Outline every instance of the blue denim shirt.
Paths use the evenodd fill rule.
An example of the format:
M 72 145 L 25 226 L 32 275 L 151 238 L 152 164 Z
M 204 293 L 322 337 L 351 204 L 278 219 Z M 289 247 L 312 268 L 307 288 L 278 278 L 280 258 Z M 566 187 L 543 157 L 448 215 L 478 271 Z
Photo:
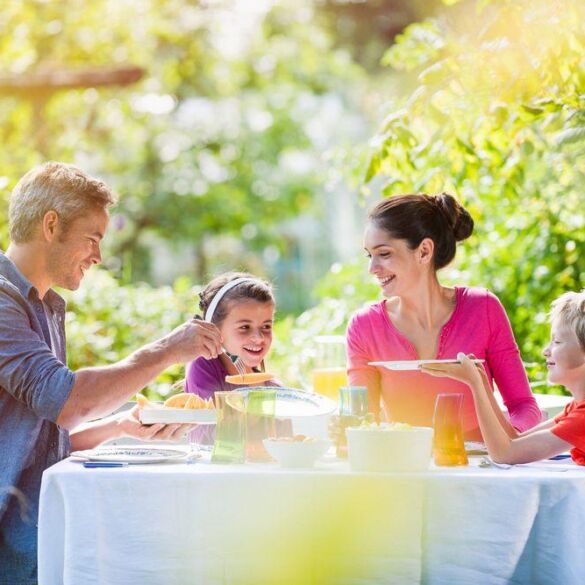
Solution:
M 51 289 L 41 301 L 36 289 L 4 254 L 0 251 L 0 584 L 25 585 L 36 583 L 37 543 L 37 524 L 41 478 L 43 471 L 69 454 L 69 432 L 57 426 L 56 421 L 73 386 L 76 375 L 66 367 L 64 320 L 65 316 L 65 301 Z M 52 348 L 51 336 L 57 342 Z

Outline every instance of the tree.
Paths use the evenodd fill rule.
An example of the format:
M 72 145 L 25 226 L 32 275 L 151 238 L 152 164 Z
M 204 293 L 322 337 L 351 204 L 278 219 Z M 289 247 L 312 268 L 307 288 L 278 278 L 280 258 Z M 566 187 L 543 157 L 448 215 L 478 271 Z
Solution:
M 147 72 L 139 84 L 123 89 L 74 89 L 42 96 L 42 109 L 36 92 L 3 97 L 0 115 L 0 134 L 4 147 L 0 160 L 0 174 L 7 193 L 14 181 L 34 164 L 48 158 L 71 161 L 106 178 L 121 195 L 111 244 L 110 267 L 127 281 L 148 277 L 152 236 L 178 248 L 195 247 L 197 261 L 191 273 L 201 282 L 208 276 L 209 241 L 222 234 L 245 242 L 243 248 L 259 254 L 269 242 L 287 254 L 286 240 L 277 229 L 282 220 L 307 212 L 319 213 L 318 192 L 323 181 L 320 146 L 313 129 L 321 101 L 334 91 L 351 100 L 350 82 L 360 77 L 360 69 L 352 64 L 345 51 L 332 49 L 332 40 L 326 28 L 314 18 L 312 4 L 307 1 L 255 10 L 229 1 L 195 4 L 189 0 L 135 0 L 117 3 L 100 0 L 88 4 L 75 0 L 61 3 L 27 0 L 12 4 L 0 16 L 2 26 L 16 33 L 2 38 L 0 66 L 13 74 L 42 76 L 43 72 L 80 67 L 106 68 L 131 64 Z M 0 242 L 6 243 L 6 228 L 2 224 Z
M 506 308 L 525 359 L 540 362 L 540 352 L 548 335 L 547 314 L 552 300 L 567 290 L 579 290 L 585 284 L 585 160 L 583 148 L 585 143 L 585 7 L 581 1 L 463 2 L 425 21 L 409 26 L 384 56 L 384 62 L 402 75 L 401 82 L 411 91 L 393 100 L 385 122 L 375 137 L 365 183 L 377 176 L 383 196 L 412 191 L 453 191 L 466 203 L 476 221 L 476 237 L 460 251 L 460 260 L 448 275 L 449 279 L 486 286 L 498 294 Z M 532 374 L 542 380 L 544 367 Z

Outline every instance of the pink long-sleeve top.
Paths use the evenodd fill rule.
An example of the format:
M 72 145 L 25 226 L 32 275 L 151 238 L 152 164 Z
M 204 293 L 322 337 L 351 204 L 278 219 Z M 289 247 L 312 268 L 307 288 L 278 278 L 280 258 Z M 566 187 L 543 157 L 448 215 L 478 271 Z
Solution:
M 431 427 L 436 396 L 441 393 L 464 393 L 464 400 L 462 410 L 464 432 L 467 439 L 477 440 L 481 439 L 471 391 L 467 385 L 451 379 L 434 377 L 417 371 L 395 371 L 367 365 L 373 361 L 418 360 L 416 349 L 393 324 L 387 312 L 385 300 L 357 312 L 351 319 L 347 331 L 348 374 L 351 385 L 367 386 L 372 397 L 382 396 L 387 420 Z M 455 287 L 456 301 L 454 312 L 441 331 L 436 359 L 456 358 L 458 352 L 473 353 L 478 358 L 485 360 L 485 368 L 492 387 L 495 380 L 514 427 L 522 432 L 541 421 L 541 413 L 531 392 L 509 321 L 502 305 L 496 296 L 483 288 Z

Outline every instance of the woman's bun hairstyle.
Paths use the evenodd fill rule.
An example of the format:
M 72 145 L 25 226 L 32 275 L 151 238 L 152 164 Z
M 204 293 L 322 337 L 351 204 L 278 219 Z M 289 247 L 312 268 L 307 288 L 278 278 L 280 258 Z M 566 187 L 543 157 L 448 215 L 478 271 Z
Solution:
M 465 208 L 452 196 L 446 193 L 442 193 L 438 195 L 414 194 L 398 195 L 382 200 L 370 211 L 369 220 L 377 227 L 385 230 L 394 238 L 406 240 L 411 249 L 416 249 L 423 239 L 428 238 L 432 239 L 435 245 L 434 258 L 435 271 L 447 265 L 453 260 L 456 250 L 456 242 L 464 240 L 472 234 L 474 225 L 473 219 Z
M 467 239 L 473 233 L 474 223 L 472 217 L 468 212 L 454 197 L 447 193 L 442 193 L 434 196 L 436 204 L 445 216 L 457 242 Z

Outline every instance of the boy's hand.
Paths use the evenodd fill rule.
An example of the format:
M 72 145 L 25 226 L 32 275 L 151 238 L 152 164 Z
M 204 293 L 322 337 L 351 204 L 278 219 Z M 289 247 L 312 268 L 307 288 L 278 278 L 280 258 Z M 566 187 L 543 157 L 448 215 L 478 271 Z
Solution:
M 448 377 L 462 382 L 479 389 L 484 386 L 483 380 L 487 380 L 482 364 L 470 361 L 476 357 L 471 354 L 467 357 L 464 353 L 460 353 L 456 356 L 460 363 L 452 364 L 424 364 L 420 366 L 420 370 L 425 373 L 438 377 Z

